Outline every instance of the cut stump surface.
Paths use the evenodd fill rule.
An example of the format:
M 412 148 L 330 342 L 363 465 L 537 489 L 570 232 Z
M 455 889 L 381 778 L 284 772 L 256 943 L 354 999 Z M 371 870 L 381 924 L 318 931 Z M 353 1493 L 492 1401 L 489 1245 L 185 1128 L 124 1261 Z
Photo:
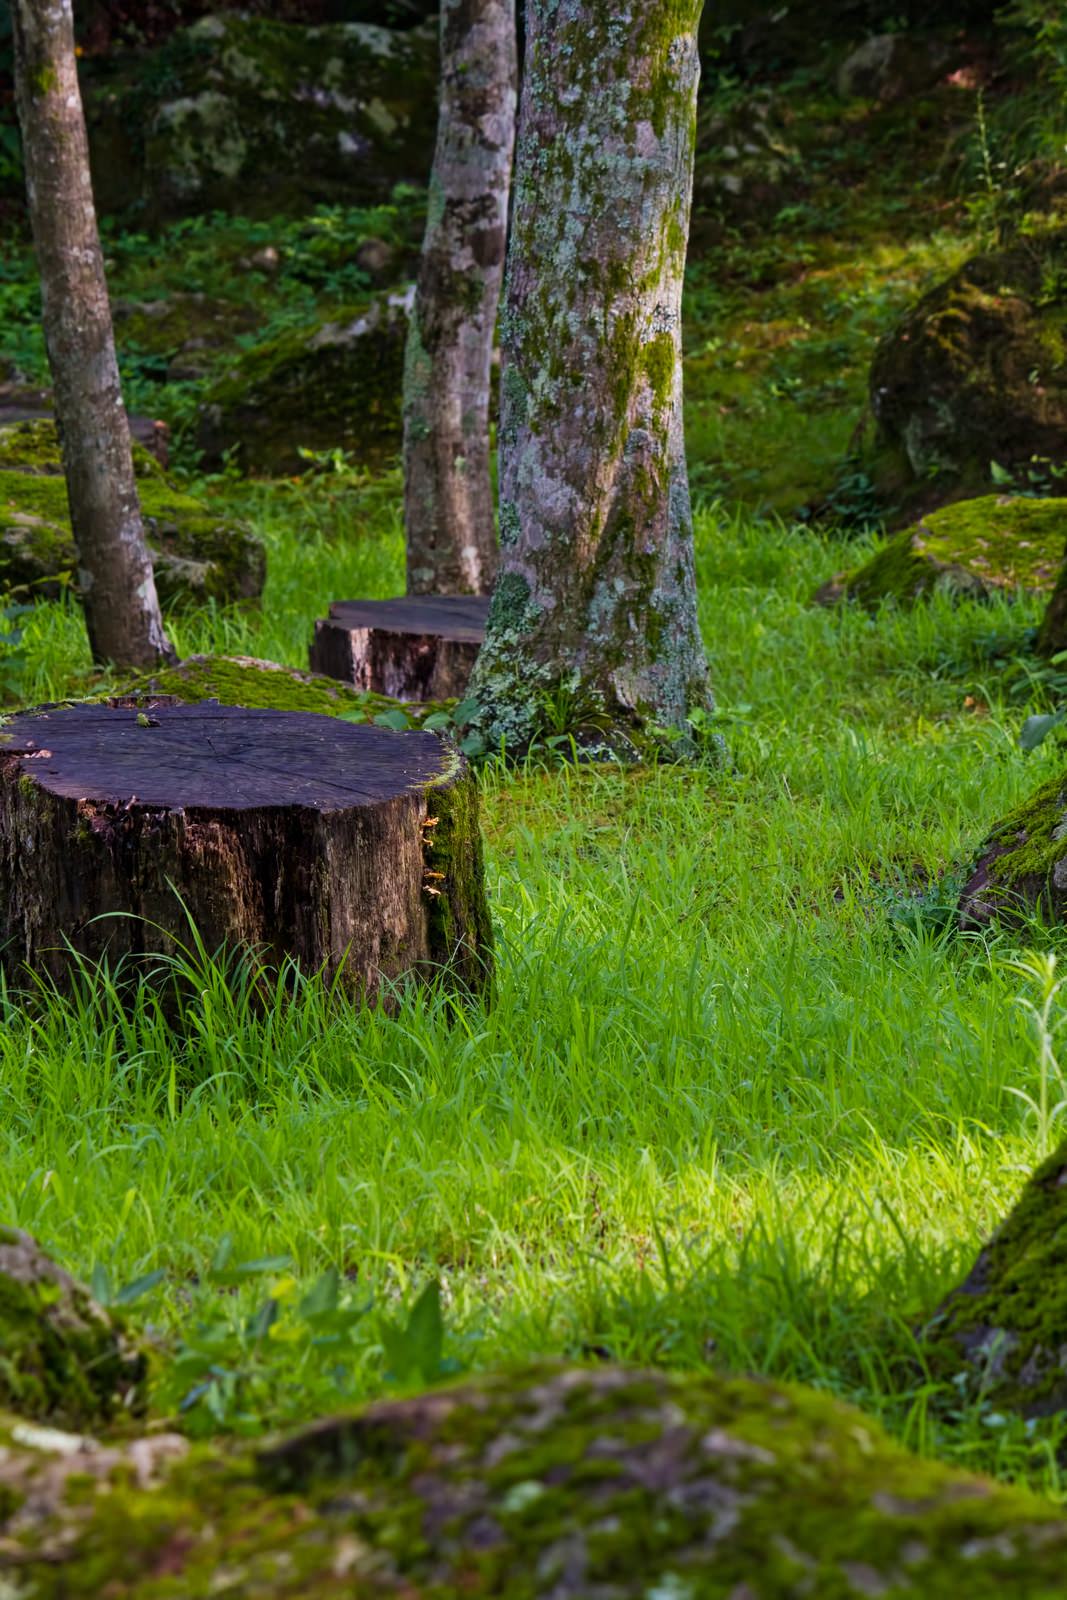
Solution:
M 331 604 L 329 618 L 317 621 L 309 658 L 311 669 L 352 684 L 363 690 L 407 700 L 433 700 L 462 697 L 484 637 L 489 605 L 488 596 L 416 596 L 379 601 L 342 601 Z
M 61 981 L 71 972 L 71 950 L 90 960 L 165 954 L 188 942 L 191 919 L 208 947 L 255 947 L 273 964 L 291 955 L 307 970 L 324 969 L 350 992 L 374 994 L 385 980 L 444 969 L 467 990 L 485 990 L 491 941 L 473 777 L 459 753 L 430 733 L 395 731 L 308 713 L 252 710 L 209 702 L 188 705 L 163 697 L 42 708 L 18 715 L 0 729 L 0 967 L 17 983 L 28 969 Z

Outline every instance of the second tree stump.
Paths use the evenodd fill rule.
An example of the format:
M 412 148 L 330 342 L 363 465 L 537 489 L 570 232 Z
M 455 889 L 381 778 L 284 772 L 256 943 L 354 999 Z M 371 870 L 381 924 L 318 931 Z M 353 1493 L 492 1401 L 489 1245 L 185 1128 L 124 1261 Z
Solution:
M 310 656 L 310 669 L 355 685 L 362 690 L 410 701 L 462 698 L 485 633 L 490 598 L 483 596 L 415 596 L 381 601 L 344 601 L 331 604 L 329 618 L 317 621 Z
M 48 707 L 20 714 L 0 728 L 0 968 L 15 985 L 24 982 L 27 970 L 65 982 L 77 956 L 111 961 L 170 953 L 189 943 L 191 918 L 208 949 L 253 947 L 272 965 L 293 956 L 307 972 L 322 968 L 350 994 L 373 996 L 386 980 L 439 973 L 463 990 L 486 993 L 490 980 L 491 937 L 474 780 L 462 756 L 431 733 L 402 733 L 314 714 L 224 707 L 214 702 L 187 705 L 164 699 Z

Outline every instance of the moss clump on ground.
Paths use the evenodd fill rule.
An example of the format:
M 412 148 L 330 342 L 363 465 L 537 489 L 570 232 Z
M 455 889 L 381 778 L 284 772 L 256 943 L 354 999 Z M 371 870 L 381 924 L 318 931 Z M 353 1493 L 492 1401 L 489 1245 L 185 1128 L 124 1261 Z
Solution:
M 428 716 L 448 710 L 448 702 L 402 703 L 388 697 L 358 690 L 345 683 L 268 661 L 247 657 L 191 656 L 176 667 L 139 677 L 122 686 L 121 693 L 171 696 L 187 704 L 213 699 L 222 704 L 280 711 L 299 711 L 344 717 L 348 720 L 373 722 L 376 717 L 403 710 L 412 727 L 418 727 Z
M 1067 778 L 1062 774 L 1044 783 L 1031 797 L 1010 812 L 990 833 L 978 854 L 961 893 L 960 918 L 964 927 L 979 927 L 999 919 L 1015 922 L 1036 911 L 1055 921 L 1067 914 Z
M 266 555 L 261 541 L 240 522 L 214 513 L 204 503 L 174 488 L 150 453 L 135 444 L 133 455 L 145 528 L 160 597 L 164 604 L 216 602 L 222 604 L 259 598 L 266 576 Z M 77 561 L 55 426 L 49 419 L 0 427 L 0 592 L 13 591 L 21 597 L 52 598 L 71 580 Z
M 344 307 L 305 326 L 291 329 L 239 356 L 226 374 L 206 392 L 198 422 L 197 443 L 207 466 L 218 465 L 232 448 L 245 470 L 263 474 L 300 472 L 307 466 L 300 450 L 343 448 L 362 462 L 380 463 L 399 449 L 404 355 L 407 330 L 406 302 L 402 296 L 383 296 L 365 305 Z
M 550 1593 L 564 1600 L 588 1596 L 784 1600 L 800 1595 L 987 1599 L 1050 1600 L 1062 1593 L 1067 1519 L 1029 1494 L 915 1459 L 856 1411 L 813 1392 L 742 1380 L 670 1376 L 611 1367 L 588 1370 L 539 1367 L 371 1407 L 357 1415 L 324 1421 L 255 1455 L 197 1447 L 181 1460 L 178 1442 L 158 1443 L 138 1482 L 134 1463 L 115 1459 L 112 1487 L 87 1492 L 77 1464 L 55 1467 L 47 1493 L 33 1495 L 35 1468 L 25 1449 L 0 1460 L 0 1492 L 22 1502 L 0 1542 L 0 1575 L 8 1565 L 40 1600 L 111 1594 L 137 1600 L 159 1595 L 223 1592 L 276 1596 L 468 1595 L 530 1600 Z
M 1037 499 L 1008 496 L 989 496 L 959 502 L 932 513 L 912 528 L 895 536 L 864 565 L 834 578 L 819 590 L 815 598 L 823 604 L 851 598 L 872 609 L 889 598 L 905 606 L 938 590 L 978 600 L 998 591 L 1052 592 L 1063 563 L 1067 534 L 1067 499 Z
M 0 1228 L 0 1404 L 26 1418 L 57 1420 L 76 1426 L 107 1420 L 121 1409 L 140 1409 L 147 1367 L 144 1353 L 126 1337 L 120 1325 L 94 1301 L 88 1291 L 46 1257 L 29 1236 L 15 1229 Z
M 925 1332 L 927 1359 L 938 1375 L 950 1377 L 963 1373 L 968 1396 L 983 1395 L 993 1407 L 1016 1410 L 1029 1418 L 1067 1409 L 1067 1146 L 1065 1142 L 1033 1175 L 1012 1212 L 982 1252 L 966 1281 L 949 1297 Z

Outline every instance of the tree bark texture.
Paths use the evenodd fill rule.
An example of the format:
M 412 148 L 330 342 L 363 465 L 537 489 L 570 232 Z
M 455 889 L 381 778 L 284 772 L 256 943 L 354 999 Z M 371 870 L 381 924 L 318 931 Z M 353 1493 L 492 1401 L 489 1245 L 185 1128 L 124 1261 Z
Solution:
M 411 701 L 445 700 L 464 696 L 482 640 L 489 600 L 481 596 L 454 595 L 375 601 L 335 602 L 327 619 L 317 620 L 309 658 L 311 670 L 356 685 L 359 689 Z
M 251 947 L 272 967 L 290 956 L 309 972 L 324 968 L 349 994 L 374 996 L 389 979 L 439 974 L 463 992 L 488 993 L 491 946 L 474 778 L 460 754 L 430 733 L 400 733 L 309 713 L 248 710 L 209 702 L 187 705 L 164 698 L 45 708 L 15 716 L 0 733 L 0 967 L 15 986 L 26 982 L 26 969 L 65 984 L 74 970 L 70 952 L 93 961 L 152 958 L 189 945 L 191 919 L 208 949 Z
M 621 723 L 683 725 L 690 708 L 710 705 L 706 662 L 696 615 L 691 510 L 684 451 L 680 311 L 691 202 L 701 0 L 650 6 L 646 0 L 530 0 L 502 339 L 500 570 L 474 682 L 490 744 L 523 744 L 537 729 L 539 697 L 560 687 L 595 699 Z
M 505 254 L 508 202 L 514 135 L 517 79 L 514 0 L 443 0 L 441 11 L 441 102 L 426 229 L 405 362 L 404 451 L 408 594 L 487 594 L 491 589 L 497 562 L 489 447 L 490 373 Z
M 17 106 L 21 126 L 29 208 L 42 288 L 43 320 L 74 535 L 79 557 L 79 583 L 94 660 L 129 666 L 149 666 L 175 659 L 163 627 L 150 558 L 146 546 L 131 457 L 130 431 L 123 403 L 104 268 L 91 187 L 87 136 L 77 76 L 70 0 L 13 0 Z

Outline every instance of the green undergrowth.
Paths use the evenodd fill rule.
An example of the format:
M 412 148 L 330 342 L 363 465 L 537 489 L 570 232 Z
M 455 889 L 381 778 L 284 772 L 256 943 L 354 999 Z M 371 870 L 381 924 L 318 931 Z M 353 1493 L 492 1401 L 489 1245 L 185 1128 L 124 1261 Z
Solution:
M 923 1369 L 912 1331 L 963 1274 L 1035 1161 L 1039 1128 L 1016 1089 L 1036 1096 L 1042 1053 L 1015 996 L 1028 992 L 1006 940 L 951 937 L 937 882 L 1055 766 L 1055 752 L 1017 746 L 1027 707 L 1014 692 L 1036 601 L 931 602 L 911 611 L 812 608 L 810 593 L 837 565 L 840 548 L 807 530 L 703 508 L 697 519 L 702 618 L 731 759 L 725 766 L 484 768 L 481 797 L 498 957 L 496 1005 L 459 1012 L 443 995 L 402 993 L 392 1015 L 344 1008 L 314 979 L 279 986 L 267 1008 L 247 973 L 191 952 L 181 1016 L 167 1023 L 147 990 L 131 1009 L 100 979 L 74 1001 L 9 1002 L 0 1027 L 0 1214 L 38 1234 L 69 1268 L 117 1286 L 163 1272 L 128 1312 L 169 1348 L 155 1404 L 195 1429 L 253 1431 L 393 1387 L 382 1320 L 401 1321 L 428 1279 L 441 1281 L 445 1363 L 475 1369 L 536 1355 L 600 1353 L 679 1368 L 757 1371 L 813 1383 L 855 1400 L 916 1449 L 1060 1490 L 1055 1421 L 1027 1428 Z M 231 491 L 271 548 L 263 611 L 204 610 L 172 619 L 180 651 L 253 655 L 302 666 L 312 621 L 333 597 L 398 593 L 403 564 L 394 503 L 326 485 Z M 94 685 L 74 610 L 58 601 L 23 618 L 27 700 Z M 339 1343 L 323 1345 L 301 1308 L 314 1290 L 349 1316 Z

